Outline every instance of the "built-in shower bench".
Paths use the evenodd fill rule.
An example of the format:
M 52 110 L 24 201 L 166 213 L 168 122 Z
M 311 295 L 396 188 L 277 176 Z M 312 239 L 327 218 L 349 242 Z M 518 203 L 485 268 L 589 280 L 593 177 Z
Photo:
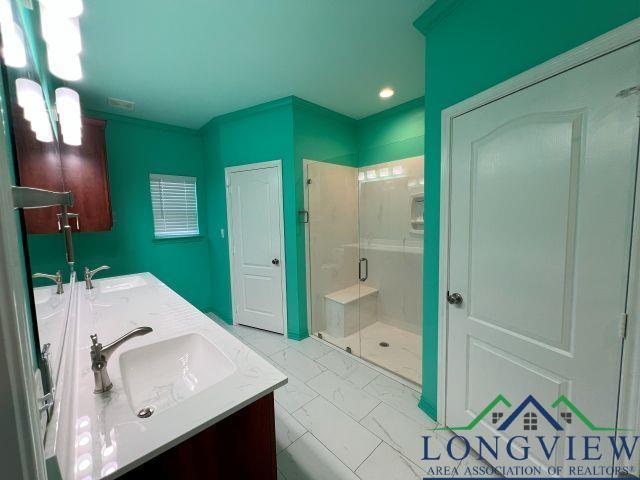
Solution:
M 326 323 L 327 333 L 334 337 L 344 337 L 352 334 L 376 321 L 377 313 L 377 305 L 378 289 L 360 283 L 326 294 L 324 298 L 325 304 Z

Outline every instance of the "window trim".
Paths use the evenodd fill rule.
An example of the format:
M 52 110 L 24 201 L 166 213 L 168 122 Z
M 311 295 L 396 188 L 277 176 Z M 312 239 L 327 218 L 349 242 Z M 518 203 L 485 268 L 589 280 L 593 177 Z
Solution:
M 149 173 L 149 183 L 153 232 L 153 239 L 158 241 L 185 239 L 202 237 L 198 204 L 199 203 L 197 181 L 198 180 L 196 176 L 177 175 L 156 173 Z M 192 182 L 193 184 L 195 205 L 195 231 L 187 231 L 175 233 L 158 233 L 156 222 L 154 199 L 154 182 L 163 181 L 178 183 L 183 182 L 183 183 Z M 159 208 L 163 208 L 162 194 L 160 200 L 161 204 Z

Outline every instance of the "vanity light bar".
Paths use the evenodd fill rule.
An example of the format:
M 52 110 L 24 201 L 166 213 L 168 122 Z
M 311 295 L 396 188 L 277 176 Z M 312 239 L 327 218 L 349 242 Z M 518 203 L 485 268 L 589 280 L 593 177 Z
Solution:
M 36 82 L 32 80 L 24 78 L 18 78 L 16 81 L 16 90 L 18 103 L 23 109 L 25 119 L 30 122 L 31 130 L 35 133 L 36 139 L 42 142 L 48 143 L 53 141 L 53 134 L 49 116 L 46 107 L 43 92 L 41 86 Z
M 61 87 L 55 90 L 56 106 L 59 118 L 63 141 L 67 145 L 77 146 L 81 145 L 82 131 L 81 111 L 79 94 L 75 90 L 65 87 Z
M 50 71 L 56 76 L 64 80 L 73 81 L 79 80 L 83 77 L 80 55 L 82 48 L 81 36 L 78 17 L 83 11 L 82 0 L 40 0 L 40 15 L 42 35 L 47 45 L 47 58 Z
M 6 65 L 13 67 L 20 68 L 25 67 L 27 62 L 26 55 L 24 35 L 20 27 L 16 25 L 13 19 L 13 13 L 10 0 L 0 0 L 0 29 L 2 34 L 3 44 L 3 55 Z

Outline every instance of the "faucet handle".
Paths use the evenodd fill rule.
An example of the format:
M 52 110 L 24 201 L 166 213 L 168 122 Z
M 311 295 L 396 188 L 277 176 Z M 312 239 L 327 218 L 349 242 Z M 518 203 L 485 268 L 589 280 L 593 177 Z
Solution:
M 90 335 L 90 339 L 91 339 L 93 347 L 98 345 L 98 339 L 97 334 L 92 334 L 94 335 Z
M 92 279 L 95 274 L 100 271 L 110 269 L 110 267 L 106 265 L 104 265 L 91 270 L 86 266 L 85 265 L 84 274 L 84 278 L 87 290 L 93 289 Z
M 104 270 L 110 269 L 110 267 L 106 265 L 102 265 L 102 266 L 96 268 L 92 270 L 90 270 L 86 265 L 84 270 L 85 276 L 89 276 L 92 277 L 98 272 Z
M 63 279 L 61 270 L 59 270 L 53 275 L 41 273 L 36 273 L 32 275 L 32 278 L 45 278 L 50 280 L 56 283 L 57 287 L 56 294 L 60 294 L 64 293 L 63 284 Z

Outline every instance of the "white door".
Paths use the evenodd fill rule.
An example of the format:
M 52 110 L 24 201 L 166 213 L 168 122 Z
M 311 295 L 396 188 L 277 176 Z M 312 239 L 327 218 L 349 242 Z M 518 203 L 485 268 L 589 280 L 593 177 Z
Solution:
M 227 172 L 228 206 L 230 237 L 230 247 L 234 309 L 234 322 L 240 324 L 284 334 L 284 275 L 283 246 L 282 192 L 278 165 L 273 167 Z
M 463 303 L 448 305 L 446 424 L 451 427 L 467 426 L 500 393 L 512 404 L 511 408 L 500 402 L 495 408 L 505 415 L 497 420 L 488 414 L 473 430 L 473 435 L 556 435 L 556 429 L 537 412 L 537 430 L 524 428 L 525 418 L 516 419 L 508 433 L 499 427 L 527 395 L 533 395 L 562 427 L 561 435 L 581 435 L 591 430 L 574 415 L 570 424 L 560 413 L 568 411 L 563 401 L 557 409 L 550 406 L 564 394 L 598 427 L 615 427 L 622 343 L 621 319 L 625 306 L 636 170 L 638 97 L 618 95 L 620 91 L 639 84 L 639 48 L 636 43 L 453 119 L 452 123 L 450 185 L 449 292 L 461 294 Z M 561 463 L 564 442 L 549 461 L 534 453 L 532 461 L 543 465 Z M 524 412 L 535 410 L 531 404 Z

